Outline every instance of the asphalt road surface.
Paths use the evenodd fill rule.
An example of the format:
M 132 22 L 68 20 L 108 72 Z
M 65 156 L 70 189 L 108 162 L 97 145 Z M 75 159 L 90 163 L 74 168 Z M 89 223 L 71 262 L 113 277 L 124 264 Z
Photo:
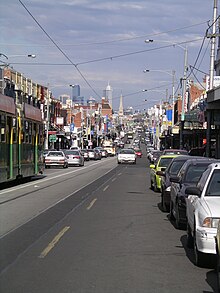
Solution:
M 160 210 L 160 194 L 149 189 L 149 164 L 145 156 L 137 161 L 137 165 L 117 165 L 116 158 L 103 159 L 99 162 L 87 162 L 83 168 L 69 168 L 65 170 L 48 170 L 45 177 L 33 182 L 0 191 L 0 213 L 1 227 L 0 250 L 0 292 L 5 293 L 134 293 L 156 292 L 179 293 L 216 292 L 216 275 L 213 268 L 197 268 L 193 262 L 193 252 L 186 248 L 186 232 L 182 230 L 176 230 L 169 220 L 167 214 Z

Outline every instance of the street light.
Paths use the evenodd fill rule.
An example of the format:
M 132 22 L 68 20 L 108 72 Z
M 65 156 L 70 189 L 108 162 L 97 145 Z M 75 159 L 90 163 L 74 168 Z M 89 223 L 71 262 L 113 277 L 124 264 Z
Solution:
M 36 55 L 35 54 L 21 55 L 6 55 L 2 53 L 0 53 L 0 57 L 4 56 L 7 60 L 8 59 L 12 57 L 23 57 L 36 58 Z
M 167 43 L 173 46 L 174 47 L 176 46 L 184 50 L 184 71 L 182 81 L 183 81 L 182 86 L 182 103 L 181 116 L 180 135 L 180 149 L 183 149 L 183 134 L 185 115 L 185 104 L 186 86 L 186 80 L 188 67 L 187 64 L 188 61 L 187 60 L 188 56 L 187 47 L 186 45 L 185 47 L 177 43 L 170 41 L 162 40 L 158 40 L 155 42 Z M 145 43 L 151 43 L 155 41 L 151 39 L 152 40 L 145 40 Z

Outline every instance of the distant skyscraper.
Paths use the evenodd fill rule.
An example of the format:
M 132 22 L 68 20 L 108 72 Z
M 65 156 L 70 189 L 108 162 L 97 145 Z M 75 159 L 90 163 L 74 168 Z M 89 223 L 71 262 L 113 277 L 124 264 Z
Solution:
M 123 105 L 123 100 L 122 93 L 120 97 L 120 102 L 118 115 L 121 116 L 125 115 L 124 114 Z
M 79 85 L 70 86 L 72 87 L 72 101 L 75 103 L 79 102 L 77 100 L 77 99 L 80 95 L 80 86 Z
M 107 99 L 105 100 L 108 100 L 111 107 L 111 109 L 113 105 L 112 104 L 112 94 L 113 90 L 111 86 L 109 84 L 109 82 L 106 88 L 103 92 L 103 96 Z

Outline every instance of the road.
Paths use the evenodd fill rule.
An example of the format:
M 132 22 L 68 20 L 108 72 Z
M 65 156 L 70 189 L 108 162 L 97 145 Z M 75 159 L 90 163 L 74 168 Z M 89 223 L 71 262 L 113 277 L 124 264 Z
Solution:
M 186 248 L 186 232 L 182 230 L 176 230 L 169 220 L 166 213 L 161 212 L 159 203 L 161 195 L 149 189 L 149 169 L 147 160 L 145 156 L 138 160 L 136 165 L 117 165 L 116 158 L 104 159 L 98 162 L 89 162 L 82 168 L 70 168 L 66 170 L 56 169 L 47 170 L 47 176 L 36 181 L 4 190 L 0 192 L 1 203 L 0 208 L 1 219 L 0 260 L 0 292 L 31 293 L 69 292 L 84 293 L 130 293 L 159 292 L 180 293 L 215 292 L 216 286 L 216 276 L 213 268 L 200 268 L 193 266 L 193 252 Z

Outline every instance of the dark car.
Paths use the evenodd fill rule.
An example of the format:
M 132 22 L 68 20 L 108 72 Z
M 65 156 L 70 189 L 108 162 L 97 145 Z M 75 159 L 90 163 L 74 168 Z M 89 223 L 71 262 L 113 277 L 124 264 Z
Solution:
M 170 177 L 172 176 L 176 176 L 183 165 L 187 160 L 191 158 L 190 156 L 180 156 L 182 155 L 175 157 L 171 162 L 167 169 L 164 171 L 160 171 L 156 172 L 161 176 L 161 207 L 164 212 L 169 212 L 170 206 L 170 192 L 171 186 Z
M 149 154 L 148 159 L 150 160 L 151 164 L 155 164 L 156 162 L 162 154 L 162 151 L 158 150 L 152 150 Z
M 179 149 L 164 149 L 163 151 L 163 155 L 167 154 L 171 154 L 184 155 L 188 155 L 188 151 L 187 150 Z
M 186 200 L 187 194 L 186 196 L 185 189 L 189 186 L 196 186 L 201 176 L 210 164 L 218 160 L 203 157 L 200 158 L 193 158 L 189 159 L 185 162 L 180 170 L 176 176 L 171 176 L 170 179 L 171 183 L 170 198 L 170 219 L 175 221 L 175 225 L 177 229 L 184 227 L 186 224 Z

